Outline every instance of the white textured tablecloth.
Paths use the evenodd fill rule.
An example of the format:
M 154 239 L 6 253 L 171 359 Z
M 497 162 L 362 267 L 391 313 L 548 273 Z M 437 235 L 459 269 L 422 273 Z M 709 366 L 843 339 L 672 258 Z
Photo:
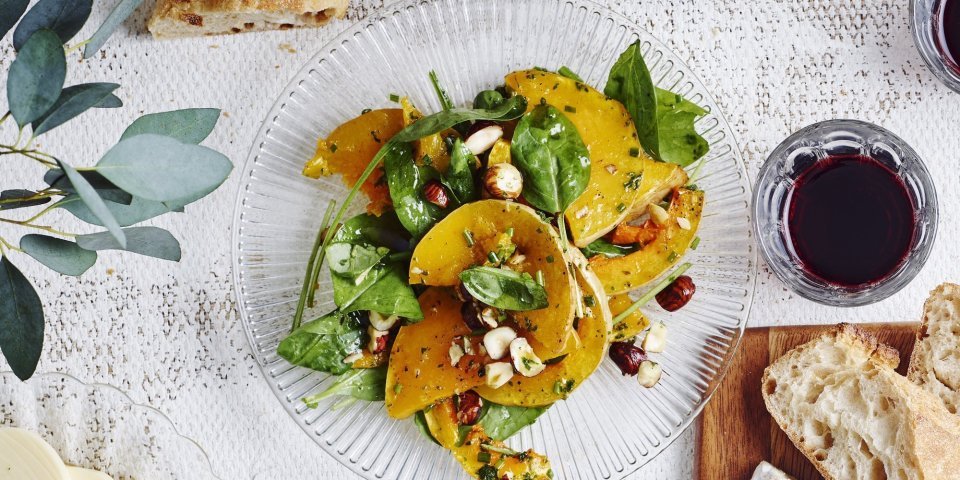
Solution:
M 42 138 L 40 147 L 79 165 L 93 164 L 132 119 L 146 112 L 204 106 L 223 108 L 224 114 L 209 144 L 230 156 L 238 170 L 219 191 L 180 214 L 169 215 L 155 223 L 171 230 L 184 243 L 183 261 L 178 264 L 113 253 L 102 254 L 99 264 L 80 280 L 56 275 L 24 256 L 13 258 L 41 287 L 48 317 L 46 343 L 39 371 L 64 371 L 87 381 L 111 383 L 168 414 L 182 432 L 204 446 L 218 475 L 225 479 L 345 479 L 354 477 L 311 441 L 283 411 L 258 370 L 238 319 L 232 283 L 230 243 L 238 174 L 262 120 L 289 79 L 320 47 L 349 25 L 349 20 L 318 29 L 156 42 L 145 31 L 146 12 L 140 12 L 120 29 L 98 58 L 89 61 L 69 60 L 69 83 L 107 81 L 120 83 L 124 109 L 94 111 Z M 932 260 L 912 284 L 885 302 L 856 310 L 822 307 L 793 295 L 761 262 L 750 324 L 758 325 L 912 320 L 917 318 L 926 292 L 943 280 L 960 280 L 957 249 L 960 163 L 960 97 L 938 83 L 916 52 L 908 26 L 909 0 L 653 0 L 640 3 L 625 0 L 604 2 L 653 33 L 684 58 L 716 98 L 739 140 L 751 179 L 773 147 L 790 133 L 813 122 L 834 118 L 857 118 L 883 125 L 901 136 L 919 152 L 936 178 L 942 214 L 939 236 Z M 632 478 L 689 479 L 695 476 L 696 434 L 693 428 Z M 0 160 L 0 188 L 39 186 L 40 169 L 5 157 Z M 14 56 L 8 37 L 0 53 L 0 86 Z M 382 5 L 376 0 L 354 0 L 353 20 Z M 98 1 L 90 25 L 99 24 L 117 0 Z M 16 238 L 20 234 L 3 225 L 0 234 Z M 0 139 L 10 139 L 11 130 L 0 130 Z

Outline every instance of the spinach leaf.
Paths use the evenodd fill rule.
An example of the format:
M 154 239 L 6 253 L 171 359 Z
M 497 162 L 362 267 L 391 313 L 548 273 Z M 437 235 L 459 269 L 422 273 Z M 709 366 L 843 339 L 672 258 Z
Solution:
M 335 396 L 349 396 L 359 400 L 372 401 L 383 401 L 385 397 L 385 390 L 387 371 L 386 365 L 377 368 L 367 369 L 354 369 L 344 374 L 326 390 L 318 394 L 303 398 L 303 402 L 310 408 L 317 408 L 322 400 Z
M 580 76 L 567 66 L 562 66 L 558 69 L 557 73 L 563 76 L 574 80 L 583 83 L 584 81 Z
M 531 408 L 532 407 L 505 406 L 488 402 L 486 410 L 482 417 L 478 422 L 483 428 L 485 433 L 495 440 L 504 441 L 526 427 L 533 424 L 550 406 Z
M 504 102 L 504 96 L 498 90 L 484 90 L 477 94 L 473 102 L 474 109 L 492 109 L 497 107 Z
M 385 247 L 376 247 L 364 244 L 334 243 L 327 248 L 327 257 L 330 268 L 333 273 L 358 283 L 391 252 Z
M 408 281 L 408 269 L 405 263 L 396 262 L 391 264 L 375 267 L 359 285 L 334 275 L 332 279 L 334 292 L 334 300 L 342 312 L 365 311 L 374 311 L 387 316 L 396 315 L 411 321 L 418 321 L 423 319 L 423 314 L 416 295 Z
M 426 420 L 424 411 L 418 411 L 414 416 L 414 422 L 418 430 L 424 437 L 428 439 L 435 444 L 440 445 L 440 443 L 435 439 L 433 435 L 430 431 Z
M 394 211 L 388 211 L 379 216 L 368 214 L 361 214 L 351 218 L 344 223 L 332 239 L 332 243 L 364 243 L 372 245 L 385 247 L 393 251 L 405 251 L 410 250 L 409 238 Z
M 412 146 L 408 143 L 396 143 L 388 146 L 388 153 L 385 159 L 384 168 L 388 186 L 395 210 L 400 221 L 409 233 L 416 238 L 422 237 L 432 226 L 444 216 L 444 210 L 424 198 L 422 193 L 425 186 L 430 180 L 438 180 L 439 176 L 434 169 L 418 164 L 414 161 Z
M 277 353 L 283 358 L 292 364 L 309 368 L 315 370 L 339 375 L 351 369 L 349 364 L 344 363 L 344 359 L 361 348 L 362 338 L 362 329 L 358 322 L 338 312 L 333 312 L 303 325 L 285 338 L 278 346 Z
M 501 309 L 513 311 L 526 311 L 544 308 L 548 306 L 547 294 L 543 286 L 539 284 L 528 274 L 493 267 L 479 266 L 467 269 L 460 273 L 459 277 L 467 291 L 482 303 Z
M 614 244 L 602 239 L 598 239 L 588 245 L 582 249 L 582 253 L 588 258 L 599 255 L 602 255 L 608 258 L 622 257 L 636 251 L 636 248 L 631 246 L 622 246 Z
M 561 111 L 551 105 L 540 105 L 522 117 L 515 130 L 511 148 L 514 164 L 524 176 L 524 197 L 532 206 L 549 213 L 561 213 L 584 192 L 590 179 L 590 162 L 589 153 L 574 125 Z
M 657 88 L 657 110 L 660 157 L 663 161 L 677 164 L 686 167 L 705 155 L 709 150 L 709 143 L 696 132 L 694 121 L 707 113 L 703 108 L 677 94 Z
M 473 109 L 454 108 L 429 115 L 408 126 L 395 135 L 390 142 L 411 142 L 442 131 L 464 122 L 481 120 L 500 121 L 507 121 L 516 119 L 523 115 L 527 107 L 527 99 L 520 95 L 516 95 L 492 109 Z M 376 157 L 370 164 L 376 164 Z M 359 182 L 366 179 L 362 178 L 357 181 Z
M 639 39 L 625 50 L 611 69 L 604 91 L 605 95 L 618 101 L 626 107 L 634 122 L 640 142 L 648 153 L 655 158 L 660 158 L 660 151 L 658 129 L 657 95 L 652 78 L 643 58 Z
M 465 204 L 479 199 L 479 192 L 473 177 L 479 163 L 477 158 L 465 145 L 462 140 L 458 138 L 453 145 L 449 167 L 443 182 L 454 196 L 458 204 Z

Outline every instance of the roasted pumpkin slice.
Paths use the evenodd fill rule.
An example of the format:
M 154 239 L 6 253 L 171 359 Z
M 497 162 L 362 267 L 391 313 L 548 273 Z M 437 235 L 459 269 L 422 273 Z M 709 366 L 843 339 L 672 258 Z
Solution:
M 553 475 L 548 459 L 542 455 L 530 450 L 518 455 L 508 455 L 497 451 L 510 451 L 503 442 L 491 439 L 478 424 L 465 433 L 461 433 L 456 417 L 456 409 L 451 397 L 424 411 L 424 416 L 430 433 L 442 446 L 450 451 L 467 472 L 474 478 L 511 478 L 515 480 L 545 480 L 552 479 Z M 481 445 L 491 446 L 495 450 L 489 450 Z
M 536 276 L 538 271 L 542 273 L 549 303 L 547 308 L 516 313 L 514 318 L 521 327 L 531 331 L 536 353 L 543 359 L 551 359 L 563 354 L 573 332 L 572 326 L 575 313 L 573 280 L 564 264 L 564 254 L 558 232 L 531 208 L 517 203 L 498 200 L 483 200 L 462 206 L 434 226 L 417 245 L 411 258 L 409 283 L 437 286 L 456 286 L 459 282 L 459 275 L 463 270 L 486 262 L 489 253 L 498 250 L 497 243 L 508 230 L 513 229 L 512 241 L 516 246 L 516 253 L 523 256 L 522 261 L 510 265 L 512 269 Z
M 503 139 L 499 139 L 492 147 L 488 155 L 487 166 L 490 166 L 502 163 L 511 163 L 512 161 L 511 144 L 509 140 Z
M 649 204 L 658 202 L 668 195 L 675 189 L 684 186 L 689 178 L 685 170 L 678 165 L 672 163 L 660 162 L 647 158 L 644 162 L 643 176 L 640 184 L 639 195 L 628 218 L 636 218 L 645 213 Z
M 586 259 L 578 258 L 573 262 L 577 267 L 578 282 L 587 304 L 586 315 L 577 322 L 577 331 L 580 341 L 580 348 L 573 351 L 557 363 L 549 365 L 538 375 L 531 377 L 516 375 L 506 384 L 495 390 L 485 385 L 479 386 L 475 390 L 481 397 L 498 404 L 512 406 L 534 407 L 545 406 L 566 398 L 587 378 L 592 374 L 601 363 L 606 355 L 608 343 L 608 333 L 611 327 L 612 318 L 607 297 L 599 280 L 587 265 Z
M 638 140 L 631 116 L 622 104 L 585 84 L 554 73 L 535 70 L 513 72 L 505 78 L 508 88 L 528 98 L 531 111 L 543 101 L 563 111 L 577 129 L 590 153 L 591 163 L 591 176 L 586 191 L 567 208 L 565 215 L 573 242 L 579 247 L 584 247 L 611 230 L 626 219 L 639 195 L 644 163 L 647 156 Z
M 628 341 L 643 332 L 650 324 L 649 320 L 646 317 L 640 310 L 636 310 L 617 323 L 612 325 L 609 341 L 614 342 Z M 625 311 L 633 304 L 633 300 L 626 294 L 620 294 L 610 297 L 609 303 L 611 314 L 615 316 Z
M 403 116 L 401 109 L 384 109 L 367 112 L 339 126 L 325 139 L 319 140 L 314 157 L 306 164 L 303 171 L 304 175 L 313 178 L 330 175 L 341 174 L 347 187 L 352 187 L 373 158 L 385 143 L 404 127 Z M 379 216 L 392 205 L 387 184 L 382 179 L 384 173 L 382 168 L 377 168 L 361 187 L 362 191 L 370 200 L 366 211 Z
M 446 172 L 449 166 L 450 159 L 450 155 L 444 142 L 444 137 L 455 134 L 453 130 L 448 129 L 446 131 L 426 136 L 420 139 L 415 142 L 415 160 L 422 161 L 425 157 L 429 157 L 431 164 L 437 168 L 439 172 Z M 422 113 L 414 106 L 407 97 L 401 98 L 401 104 L 403 111 L 404 126 L 408 126 L 414 123 L 423 117 Z
M 600 254 L 591 258 L 590 263 L 594 271 L 601 280 L 608 295 L 614 295 L 630 291 L 647 283 L 656 278 L 674 265 L 687 250 L 695 237 L 701 218 L 704 201 L 703 191 L 684 189 L 679 189 L 674 192 L 668 211 L 669 220 L 657 239 L 639 250 L 623 257 L 608 258 Z
M 455 366 L 451 364 L 449 351 L 456 338 L 471 333 L 460 317 L 461 302 L 450 293 L 450 289 L 430 288 L 420 296 L 419 300 L 425 318 L 421 322 L 401 327 L 392 347 L 388 365 L 385 402 L 388 414 L 395 418 L 405 418 L 444 398 L 469 390 L 485 382 L 480 373 L 483 369 L 483 358 L 465 355 Z

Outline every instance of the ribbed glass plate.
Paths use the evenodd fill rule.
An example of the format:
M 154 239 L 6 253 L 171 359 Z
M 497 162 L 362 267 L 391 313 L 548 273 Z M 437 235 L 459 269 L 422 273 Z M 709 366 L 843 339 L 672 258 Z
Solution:
M 313 440 L 350 469 L 365 478 L 409 479 L 413 480 L 467 478 L 447 452 L 423 439 L 412 422 L 388 419 L 382 404 L 361 402 L 340 410 L 306 408 L 299 398 L 322 390 L 333 381 L 326 375 L 291 366 L 276 355 L 276 346 L 289 330 L 309 252 L 327 202 L 344 198 L 346 191 L 338 178 L 308 179 L 300 174 L 303 164 L 313 155 L 317 139 L 367 108 L 388 108 L 390 93 L 408 95 L 426 113 L 440 110 L 427 75 L 434 69 L 457 104 L 467 105 L 478 91 L 502 84 L 504 74 L 520 68 L 569 66 L 593 85 L 604 85 L 610 67 L 629 44 L 639 38 L 657 84 L 681 94 L 711 111 L 697 125 L 712 147 L 697 184 L 707 192 L 700 247 L 688 255 L 698 290 L 689 306 L 670 316 L 655 307 L 646 312 L 654 319 L 662 318 L 669 324 L 669 348 L 657 358 L 666 372 L 658 387 L 649 390 L 639 386 L 634 378 L 622 376 L 609 360 L 568 400 L 554 405 L 544 417 L 509 442 L 512 446 L 535 449 L 548 454 L 560 479 L 623 478 L 666 448 L 696 417 L 720 381 L 742 335 L 752 300 L 756 262 L 749 216 L 749 183 L 733 135 L 716 105 L 688 67 L 651 36 L 625 18 L 590 2 L 578 0 L 418 0 L 396 4 L 355 25 L 329 44 L 299 72 L 267 118 L 243 170 L 234 226 L 235 278 L 242 320 L 258 363 L 282 405 Z M 322 278 L 316 315 L 333 309 L 327 273 Z M 364 202 L 356 202 L 354 212 L 361 212 Z
M 38 434 L 54 448 L 67 464 L 103 471 L 116 480 L 215 480 L 208 457 L 199 445 L 178 433 L 172 422 L 161 412 L 151 407 L 134 403 L 126 394 L 111 386 L 99 384 L 86 384 L 71 376 L 57 373 L 38 374 L 26 382 L 22 382 L 11 372 L 1 372 L 0 377 L 0 427 L 14 427 L 26 429 Z

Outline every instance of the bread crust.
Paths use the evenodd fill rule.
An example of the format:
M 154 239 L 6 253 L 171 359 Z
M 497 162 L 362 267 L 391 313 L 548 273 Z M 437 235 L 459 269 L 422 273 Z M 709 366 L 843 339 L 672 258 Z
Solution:
M 325 24 L 334 18 L 343 18 L 346 12 L 349 0 L 159 0 L 147 27 L 156 38 L 171 38 L 191 36 L 225 34 L 289 28 L 319 26 Z
M 910 381 L 922 385 L 923 381 L 922 376 L 926 372 L 928 367 L 923 356 L 925 352 L 923 343 L 928 334 L 928 330 L 931 319 L 931 313 L 934 303 L 949 296 L 960 296 L 960 285 L 949 283 L 943 283 L 930 292 L 930 294 L 924 304 L 924 310 L 920 325 L 917 330 L 916 334 L 916 338 L 913 351 L 911 355 L 907 376 Z

